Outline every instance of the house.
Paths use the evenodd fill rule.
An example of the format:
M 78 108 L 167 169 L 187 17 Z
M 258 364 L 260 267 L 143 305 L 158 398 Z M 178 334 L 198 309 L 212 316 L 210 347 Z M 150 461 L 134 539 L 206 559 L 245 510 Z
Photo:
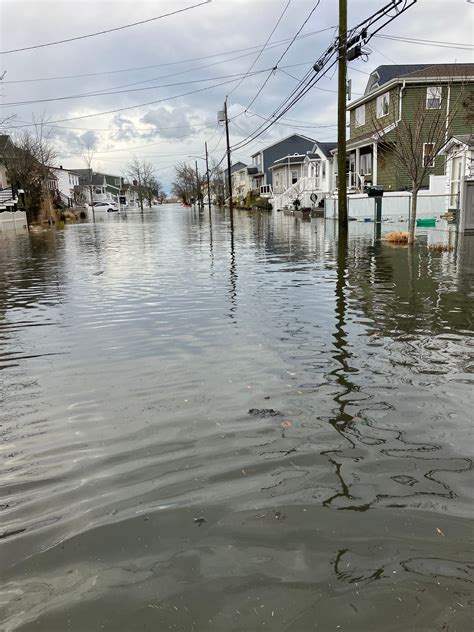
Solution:
M 79 185 L 79 175 L 77 172 L 64 168 L 62 165 L 57 168 L 53 167 L 49 169 L 56 178 L 56 196 L 63 205 L 68 206 L 72 206 L 76 201 L 76 189 Z
M 239 184 L 240 176 L 236 175 L 248 167 L 245 163 L 239 161 L 232 165 L 231 166 L 232 193 L 233 197 L 239 195 Z M 224 169 L 224 176 L 225 188 L 226 198 L 228 195 L 228 169 Z
M 314 142 L 310 152 L 303 154 L 296 154 L 292 156 L 286 156 L 275 161 L 270 168 L 272 172 L 272 205 L 279 209 L 292 206 L 294 200 L 298 199 L 303 207 L 309 207 L 320 203 L 331 193 L 333 178 L 333 157 L 331 152 L 337 145 L 336 143 L 324 142 Z
M 252 155 L 252 190 L 259 190 L 264 194 L 269 194 L 273 183 L 271 167 L 275 161 L 285 156 L 300 155 L 304 155 L 313 148 L 315 141 L 305 136 L 298 134 L 293 134 L 276 142 L 260 150 Z
M 111 202 L 118 203 L 124 182 L 123 178 L 119 176 L 92 171 L 91 169 L 78 169 L 74 171 L 79 176 L 79 184 L 75 190 L 80 195 L 82 195 L 88 204 L 96 202 Z
M 457 134 L 451 137 L 438 154 L 446 157 L 445 171 L 447 178 L 448 209 L 460 209 L 459 227 L 462 232 L 474 233 L 474 133 L 469 134 Z
M 347 142 L 348 188 L 351 192 L 363 191 L 367 184 L 382 185 L 386 191 L 405 191 L 411 186 L 408 176 L 397 163 L 392 149 L 397 138 L 396 129 L 402 120 L 408 124 L 414 120 L 418 107 L 433 111 L 433 117 L 427 117 L 427 128 L 431 120 L 441 112 L 447 128 L 454 103 L 459 105 L 452 121 L 452 131 L 458 133 L 468 133 L 472 128 L 472 104 L 474 100 L 474 64 L 416 64 L 412 65 L 385 65 L 377 67 L 370 75 L 364 95 L 350 103 L 348 107 L 350 118 L 350 137 Z M 425 129 L 419 140 L 419 160 L 423 161 L 431 156 L 432 146 L 428 129 Z M 428 187 L 429 175 L 438 176 L 445 174 L 444 156 L 437 156 L 433 161 L 423 186 Z

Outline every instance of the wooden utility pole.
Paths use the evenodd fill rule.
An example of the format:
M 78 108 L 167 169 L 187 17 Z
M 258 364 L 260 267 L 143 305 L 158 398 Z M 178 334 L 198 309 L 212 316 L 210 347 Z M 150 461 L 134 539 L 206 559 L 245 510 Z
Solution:
M 209 166 L 208 159 L 208 155 L 207 140 L 205 143 L 205 147 L 206 169 L 207 183 L 208 199 L 208 203 L 209 213 L 211 213 L 211 198 L 210 179 Z
M 347 67 L 347 0 L 339 0 L 339 46 L 338 69 L 338 223 L 339 231 L 347 234 L 348 226 L 347 195 L 346 152 L 346 89 Z
M 227 98 L 224 103 L 224 107 L 225 125 L 226 133 L 227 155 L 227 164 L 228 180 L 229 202 L 229 208 L 232 220 L 233 207 L 232 188 L 231 161 L 231 155 L 229 135 L 228 115 L 227 108 Z

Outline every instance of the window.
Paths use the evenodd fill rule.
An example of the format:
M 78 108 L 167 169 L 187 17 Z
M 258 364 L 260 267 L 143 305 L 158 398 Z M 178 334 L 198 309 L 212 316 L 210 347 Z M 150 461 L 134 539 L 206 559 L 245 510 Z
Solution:
M 442 88 L 439 86 L 427 86 L 426 101 L 426 109 L 441 109 Z
M 377 114 L 377 118 L 381 118 L 389 114 L 389 99 L 390 95 L 388 92 L 377 97 L 376 108 Z
M 321 164 L 321 174 L 322 178 L 325 178 L 326 176 L 326 164 L 327 163 L 323 162 Z
M 434 145 L 433 143 L 424 143 L 423 148 L 423 165 L 431 168 L 435 166 L 435 156 L 433 155 Z
M 291 183 L 294 184 L 298 181 L 298 172 L 296 171 L 291 171 Z
M 361 105 L 355 109 L 355 127 L 359 127 L 364 125 L 365 123 L 365 105 Z
M 372 173 L 372 154 L 364 154 L 360 155 L 360 160 L 359 169 L 360 175 L 366 176 L 367 175 L 371 175 Z

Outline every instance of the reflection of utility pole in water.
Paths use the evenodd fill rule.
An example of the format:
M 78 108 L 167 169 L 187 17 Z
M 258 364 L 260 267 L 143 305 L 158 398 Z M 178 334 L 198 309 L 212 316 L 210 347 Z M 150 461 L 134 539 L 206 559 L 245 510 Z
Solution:
M 355 444 L 346 430 L 353 420 L 353 416 L 346 411 L 346 407 L 352 403 L 347 396 L 357 388 L 347 376 L 353 371 L 349 365 L 350 354 L 348 350 L 348 345 L 346 327 L 346 321 L 347 301 L 346 296 L 347 282 L 346 278 L 347 272 L 347 257 L 348 247 L 347 232 L 343 230 L 339 233 L 337 245 L 337 274 L 335 292 L 335 305 L 336 327 L 333 336 L 336 353 L 333 356 L 339 366 L 330 373 L 342 390 L 333 398 L 337 405 L 334 416 L 329 421 L 336 431 L 355 448 Z M 331 506 L 334 500 L 341 497 L 351 499 L 350 489 L 343 477 L 341 464 L 335 460 L 339 450 L 331 450 L 320 453 L 329 457 L 329 461 L 335 466 L 335 473 L 341 485 L 341 490 L 324 501 L 323 506 Z M 363 510 L 363 508 L 344 506 L 345 509 Z
M 234 236 L 234 225 L 232 219 L 231 223 L 230 246 L 230 286 L 229 295 L 231 304 L 230 311 L 229 315 L 231 319 L 235 319 L 235 314 L 237 307 L 237 280 L 236 261 L 235 257 Z M 232 217 L 232 210 L 231 212 L 231 219 Z

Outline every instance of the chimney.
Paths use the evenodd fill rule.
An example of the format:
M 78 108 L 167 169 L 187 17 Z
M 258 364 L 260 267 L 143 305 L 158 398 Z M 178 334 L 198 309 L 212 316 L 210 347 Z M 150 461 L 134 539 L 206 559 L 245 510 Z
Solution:
M 60 164 L 59 169 L 62 170 L 63 168 L 62 164 L 61 166 Z

